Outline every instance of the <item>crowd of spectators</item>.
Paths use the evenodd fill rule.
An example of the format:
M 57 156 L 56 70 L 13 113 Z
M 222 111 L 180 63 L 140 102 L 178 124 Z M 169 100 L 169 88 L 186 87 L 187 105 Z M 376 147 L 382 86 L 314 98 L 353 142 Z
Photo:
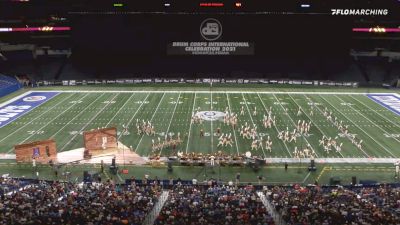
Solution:
M 83 224 L 88 225 L 113 224 L 127 224 L 138 225 L 142 223 L 148 212 L 152 209 L 160 194 L 161 188 L 156 184 L 140 185 L 116 185 L 111 182 L 80 184 L 52 182 L 40 182 L 35 184 L 30 185 L 26 188 L 10 195 L 2 195 L 0 205 L 0 224 L 72 224 L 76 225 Z
M 73 183 L 17 180 L 10 178 L 0 178 L 0 225 L 11 224 L 59 224 L 112 225 L 127 224 L 138 225 L 143 223 L 146 217 L 158 200 L 162 192 L 161 183 L 157 178 L 152 182 L 146 179 L 141 182 L 134 182 L 124 185 L 117 185 L 109 181 L 102 183 Z M 400 188 L 388 185 L 365 187 L 360 186 L 344 187 L 339 186 L 335 187 L 305 186 L 288 186 L 264 187 L 264 194 L 274 209 L 272 214 L 279 213 L 286 225 L 391 225 L 400 224 Z M 155 221 L 155 225 L 201 225 L 205 224 L 222 225 L 228 224 L 253 225 L 275 225 L 273 218 L 264 205 L 254 186 L 248 185 L 240 187 L 231 182 L 225 186 L 212 181 L 204 185 L 188 184 L 179 181 L 169 185 L 169 196 Z
M 260 198 L 256 193 L 253 186 L 249 185 L 245 187 L 227 186 L 211 185 L 213 186 L 193 186 L 179 185 L 170 191 L 169 196 L 164 206 L 155 222 L 156 225 L 171 224 L 179 224 L 194 225 L 207 224 L 220 225 L 224 224 L 261 225 L 273 225 L 274 223 L 272 218 L 267 211 Z
M 29 181 L 22 180 L 9 178 L 8 176 L 4 176 L 0 177 L 0 195 L 3 195 L 9 193 L 13 191 L 19 190 L 19 189 L 24 187 L 29 184 Z
M 330 225 L 332 224 L 351 225 L 355 224 L 360 225 L 391 225 L 400 224 L 400 188 L 395 188 L 388 185 L 383 185 L 375 187 L 320 187 L 316 186 L 304 187 L 299 186 L 289 187 L 281 187 L 277 186 L 265 191 L 267 197 L 278 212 L 282 215 L 282 219 L 289 225 Z

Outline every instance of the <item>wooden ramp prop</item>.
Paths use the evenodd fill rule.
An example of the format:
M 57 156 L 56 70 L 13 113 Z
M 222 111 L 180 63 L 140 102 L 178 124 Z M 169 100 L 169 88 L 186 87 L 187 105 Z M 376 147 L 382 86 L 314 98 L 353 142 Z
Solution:
M 109 154 L 116 152 L 118 149 L 117 150 L 118 145 L 117 140 L 117 130 L 114 126 L 110 128 L 98 129 L 84 132 L 83 134 L 84 142 L 84 158 L 87 159 L 91 158 L 92 156 L 96 156 L 100 155 Z
M 16 157 L 16 162 L 19 163 L 32 162 L 33 159 L 35 159 L 37 163 L 41 163 L 46 164 L 52 161 L 53 163 L 56 162 L 57 156 L 57 152 L 56 143 L 55 141 L 51 139 L 52 140 L 47 140 L 37 141 L 29 143 L 26 143 L 14 146 Z

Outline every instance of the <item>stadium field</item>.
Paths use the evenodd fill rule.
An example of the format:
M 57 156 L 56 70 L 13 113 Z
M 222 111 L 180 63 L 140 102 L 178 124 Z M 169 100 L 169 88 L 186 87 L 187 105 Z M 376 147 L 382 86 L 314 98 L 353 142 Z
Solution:
M 58 151 L 66 151 L 83 147 L 82 131 L 105 127 L 116 126 L 119 132 L 119 141 L 126 146 L 131 146 L 134 151 L 144 157 L 150 156 L 152 149 L 152 140 L 163 139 L 166 133 L 176 136 L 179 131 L 183 142 L 177 146 L 176 151 L 187 153 L 213 153 L 220 151 L 230 154 L 243 154 L 250 150 L 252 140 L 242 138 L 239 134 L 239 130 L 225 124 L 219 115 L 223 115 L 226 110 L 238 114 L 238 128 L 246 123 L 252 126 L 257 125 L 257 136 L 265 138 L 270 135 L 273 143 L 271 152 L 264 149 L 253 150 L 251 154 L 272 159 L 293 158 L 296 145 L 300 149 L 310 146 L 315 152 L 316 158 L 352 160 L 356 162 L 367 162 L 371 160 L 388 160 L 400 157 L 400 118 L 395 108 L 391 108 L 384 102 L 372 99 L 381 99 L 383 94 L 342 92 L 319 92 L 304 90 L 304 92 L 276 91 L 237 91 L 179 90 L 175 91 L 165 90 L 142 91 L 134 90 L 68 90 L 60 88 L 59 90 L 35 90 L 27 92 L 3 103 L 3 107 L 29 95 L 35 97 L 50 93 L 54 95 L 24 114 L 16 117 L 9 123 L 0 127 L 0 153 L 13 154 L 13 146 L 17 144 L 52 138 L 56 139 Z M 278 132 L 295 129 L 299 121 L 312 122 L 309 134 L 299 136 L 296 142 L 284 142 L 277 138 Z M 136 121 L 148 121 L 155 126 L 156 136 L 138 135 L 136 129 Z M 343 145 L 340 152 L 333 150 L 327 153 L 320 144 L 320 140 L 323 136 L 334 139 Z M 217 127 L 222 133 L 229 134 L 234 138 L 232 146 L 218 147 Z M 263 128 L 263 118 L 270 106 L 276 123 L 270 128 Z M 196 111 L 206 118 L 202 124 L 191 123 L 191 117 Z M 334 117 L 348 127 L 348 134 L 341 133 L 335 124 Z M 169 147 L 155 153 L 165 157 L 175 153 Z M 386 97 L 399 99 L 399 95 L 395 93 L 384 93 Z M 332 120 L 327 119 L 323 111 L 332 112 Z M 362 139 L 361 148 L 351 141 L 354 136 L 359 143 Z M 243 105 L 245 115 L 239 115 Z M 200 129 L 204 130 L 204 137 L 200 137 Z M 123 127 L 129 127 L 125 133 Z

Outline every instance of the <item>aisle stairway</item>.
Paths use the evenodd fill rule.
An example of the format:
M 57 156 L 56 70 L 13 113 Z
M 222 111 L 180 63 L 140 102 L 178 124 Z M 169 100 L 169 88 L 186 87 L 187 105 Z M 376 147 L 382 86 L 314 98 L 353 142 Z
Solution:
M 143 225 L 153 225 L 165 203 L 168 198 L 169 194 L 169 192 L 168 190 L 164 190 L 161 195 L 159 199 L 153 208 L 149 213 L 145 219 L 143 223 Z
M 273 218 L 276 225 L 285 225 L 285 222 L 283 221 L 281 216 L 275 209 L 268 200 L 264 193 L 261 191 L 257 192 L 257 194 L 260 198 L 262 202 L 270 214 Z

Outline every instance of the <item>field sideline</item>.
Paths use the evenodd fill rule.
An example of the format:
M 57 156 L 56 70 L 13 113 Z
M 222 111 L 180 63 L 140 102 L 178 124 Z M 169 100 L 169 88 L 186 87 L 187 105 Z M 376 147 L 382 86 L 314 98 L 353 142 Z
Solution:
M 274 92 L 264 91 L 260 92 L 244 91 L 165 91 L 161 90 L 151 91 L 110 90 L 106 91 L 96 90 L 85 91 L 69 90 L 61 90 L 55 97 L 26 114 L 0 129 L 0 153 L 13 153 L 13 145 L 38 140 L 52 138 L 56 140 L 59 152 L 83 147 L 82 131 L 103 127 L 115 126 L 121 131 L 123 124 L 129 126 L 129 133 L 120 135 L 120 141 L 127 146 L 131 146 L 139 155 L 148 156 L 151 150 L 151 140 L 158 138 L 137 135 L 135 125 L 137 119 L 151 122 L 155 127 L 157 133 L 161 138 L 166 133 L 181 133 L 183 143 L 177 147 L 177 151 L 212 153 L 218 151 L 223 151 L 232 154 L 242 154 L 250 149 L 251 140 L 247 140 L 240 137 L 237 131 L 219 121 L 205 121 L 202 125 L 190 123 L 192 112 L 200 106 L 201 111 L 213 111 L 224 112 L 227 106 L 231 112 L 239 113 L 242 106 L 246 108 L 244 116 L 239 116 L 239 127 L 246 122 L 250 124 L 257 124 L 260 137 L 270 135 L 273 141 L 272 152 L 258 150 L 252 153 L 267 158 L 292 158 L 294 147 L 303 148 L 309 143 L 320 158 L 400 158 L 400 118 L 395 113 L 371 100 L 363 93 L 341 92 L 336 93 L 328 92 Z M 338 130 L 331 121 L 327 120 L 321 113 L 326 107 L 336 117 L 349 126 L 349 132 L 357 135 L 358 138 L 363 140 L 363 150 L 358 149 L 346 136 L 339 136 L 338 140 L 343 143 L 342 151 L 338 153 L 333 151 L 328 154 L 318 145 L 322 135 L 333 138 L 339 135 Z M 298 120 L 312 121 L 310 136 L 298 138 L 297 143 L 284 143 L 276 138 L 279 131 L 288 129 L 293 130 Z M 219 126 L 223 133 L 231 133 L 234 137 L 233 147 L 217 147 L 218 137 L 211 135 Z M 266 130 L 262 125 L 263 113 L 271 106 L 276 119 L 276 126 Z M 164 156 L 171 154 L 171 149 L 163 149 L 160 153 Z M 315 105 L 314 116 L 310 115 L 310 103 Z M 204 129 L 206 136 L 200 139 L 200 129 Z M 296 116 L 299 106 L 303 110 L 300 116 Z M 258 112 L 256 116 L 251 115 L 255 106 Z M 16 99 L 12 99 L 0 105 L 1 106 Z M 35 92 L 27 92 L 22 95 L 30 94 Z

